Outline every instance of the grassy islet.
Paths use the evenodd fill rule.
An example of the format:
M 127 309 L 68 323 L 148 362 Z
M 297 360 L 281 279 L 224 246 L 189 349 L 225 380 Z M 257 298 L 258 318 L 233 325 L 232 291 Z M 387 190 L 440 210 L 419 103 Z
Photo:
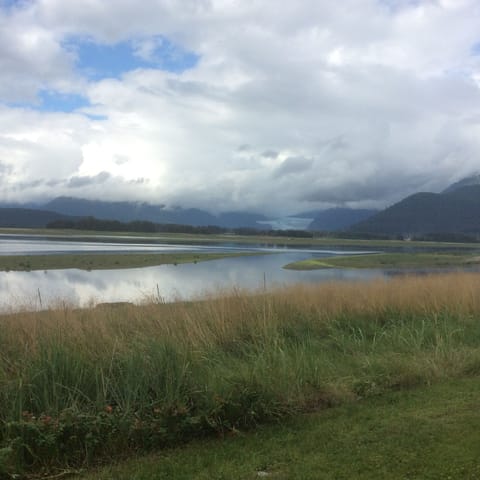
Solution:
M 69 269 L 95 270 L 110 269 L 138 268 L 168 264 L 194 263 L 233 257 L 253 255 L 255 253 L 241 252 L 235 253 L 177 253 L 173 254 L 155 253 L 118 253 L 70 254 L 25 255 L 7 256 L 0 256 L 0 271 L 25 271 L 36 270 Z
M 468 254 L 462 253 L 425 252 L 421 253 L 383 253 L 350 255 L 322 258 L 312 258 L 291 263 L 284 266 L 285 269 L 296 270 L 311 270 L 331 268 L 360 268 L 401 269 L 440 268 L 450 268 L 454 267 L 463 268 L 480 264 L 480 255 L 472 253 Z

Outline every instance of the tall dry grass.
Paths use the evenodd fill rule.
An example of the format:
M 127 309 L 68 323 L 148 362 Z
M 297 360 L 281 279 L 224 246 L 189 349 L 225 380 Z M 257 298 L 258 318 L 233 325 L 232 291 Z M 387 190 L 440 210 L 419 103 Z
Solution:
M 422 315 L 445 313 L 464 315 L 472 315 L 480 312 L 480 277 L 475 272 L 438 275 L 400 277 L 388 280 L 376 280 L 368 282 L 334 282 L 318 284 L 301 284 L 259 293 L 245 290 L 229 290 L 196 302 L 160 303 L 148 300 L 142 305 L 106 305 L 97 308 L 79 309 L 65 305 L 45 311 L 16 313 L 0 316 L 1 338 L 8 350 L 15 349 L 27 350 L 32 354 L 45 339 L 56 339 L 96 350 L 108 350 L 113 342 L 118 345 L 131 342 L 132 338 L 141 337 L 168 339 L 195 347 L 213 345 L 224 340 L 230 339 L 246 328 L 256 330 L 294 321 L 288 314 L 293 311 L 308 317 L 312 325 L 326 323 L 339 315 L 382 315 L 389 311 L 399 311 Z
M 127 305 L 75 310 L 65 305 L 48 311 L 11 314 L 0 317 L 0 448 L 12 448 L 19 463 L 37 466 L 40 456 L 27 453 L 39 451 L 51 461 L 81 463 L 89 459 L 91 454 L 102 455 L 104 445 L 116 445 L 115 449 L 143 448 L 203 433 L 247 426 L 297 411 L 320 407 L 363 396 L 379 394 L 386 390 L 434 382 L 446 377 L 480 374 L 480 275 L 463 273 L 420 277 L 406 277 L 366 283 L 335 283 L 297 286 L 261 292 L 231 291 L 198 301 L 169 304 L 149 302 L 139 306 Z M 57 431 L 38 423 L 38 418 L 56 418 Z M 45 428 L 52 443 L 48 456 L 43 449 Z M 100 434 L 102 441 L 87 443 Z M 106 420 L 102 415 L 106 408 L 111 415 Z M 67 436 L 65 422 L 72 431 Z M 11 447 L 28 444 L 28 448 Z

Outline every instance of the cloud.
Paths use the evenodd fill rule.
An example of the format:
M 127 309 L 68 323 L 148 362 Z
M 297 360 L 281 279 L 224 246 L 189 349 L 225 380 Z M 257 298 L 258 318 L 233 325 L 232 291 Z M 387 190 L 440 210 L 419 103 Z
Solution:
M 181 4 L 164 0 L 144 0 L 141 10 L 132 0 L 116 0 L 115 6 L 102 0 L 89 0 L 88 5 L 60 0 L 34 0 L 0 11 L 0 164 L 9 168 L 1 175 L 3 197 L 19 200 L 50 196 L 71 191 L 76 195 L 134 199 L 219 210 L 252 209 L 269 213 L 287 213 L 330 205 L 384 206 L 418 189 L 439 189 L 479 168 L 480 134 L 480 67 L 478 21 L 480 10 L 477 0 L 439 1 L 347 0 L 338 3 L 309 0 L 280 4 L 272 0 L 257 2 L 235 2 L 227 0 L 187 0 Z M 84 70 L 94 66 L 95 49 L 114 49 L 123 44 L 135 62 L 120 61 L 113 75 L 88 76 Z M 58 99 L 85 99 L 62 112 L 34 111 L 46 90 Z M 90 57 L 82 54 L 81 41 L 93 45 Z M 195 60 L 185 69 L 183 54 L 192 54 Z
M 274 150 L 266 150 L 262 153 L 262 157 L 273 159 L 276 159 L 279 155 L 279 153 Z
M 116 165 L 123 165 L 129 162 L 130 160 L 127 156 L 119 154 L 114 156 L 114 161 Z
M 55 32 L 38 24 L 22 9 L 4 10 L 0 9 L 0 69 L 3 73 L 0 77 L 0 102 L 14 102 L 35 101 L 39 90 L 47 86 L 63 91 L 78 90 L 78 81 L 74 76 L 72 70 L 74 59 L 71 53 L 62 49 Z
M 310 169 L 314 163 L 312 159 L 301 157 L 287 157 L 273 172 L 273 177 L 276 178 L 281 177 L 285 175 L 291 175 L 300 173 Z
M 68 184 L 68 188 L 76 188 L 85 187 L 91 185 L 103 184 L 109 179 L 111 178 L 111 174 L 105 171 L 103 171 L 93 176 L 74 176 L 69 179 Z
M 2 177 L 8 175 L 12 172 L 12 166 L 2 162 L 0 162 L 0 177 Z
M 379 172 L 379 174 L 370 176 L 362 181 L 351 180 L 340 186 L 319 182 L 307 187 L 303 198 L 309 202 L 316 202 L 339 205 L 348 205 L 351 203 L 363 203 L 383 201 L 386 199 L 391 199 L 391 192 L 401 189 L 407 193 L 412 193 L 420 191 L 429 180 L 428 175 L 413 175 L 399 171 L 394 176 L 391 171 L 387 174 Z
M 239 146 L 238 145 L 237 150 L 239 152 L 247 152 L 251 150 L 251 146 L 247 144 L 243 144 Z
M 161 69 L 179 73 L 194 67 L 199 62 L 199 57 L 192 52 L 186 50 L 180 46 L 175 44 L 166 38 L 157 35 L 134 39 L 132 43 L 134 54 L 144 61 L 151 65 Z

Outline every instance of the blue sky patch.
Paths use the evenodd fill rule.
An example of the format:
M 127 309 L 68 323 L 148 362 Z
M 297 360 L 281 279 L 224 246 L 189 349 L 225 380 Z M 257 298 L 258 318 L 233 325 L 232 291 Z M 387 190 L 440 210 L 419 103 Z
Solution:
M 158 69 L 175 73 L 180 73 L 195 66 L 198 62 L 199 56 L 182 48 L 162 36 L 154 36 L 150 37 L 138 38 L 110 45 L 97 43 L 90 39 L 76 37 L 70 38 L 63 44 L 64 48 L 74 53 L 76 57 L 76 68 L 78 73 L 88 80 L 93 82 L 108 78 L 119 78 L 124 74 L 130 71 L 141 68 Z M 29 108 L 46 112 L 72 112 L 91 105 L 86 97 L 76 94 L 60 92 L 46 88 L 38 92 L 36 101 L 30 101 L 10 103 L 7 105 L 15 108 Z M 16 4 L 20 5 L 27 0 L 0 0 L 0 6 Z
M 83 113 L 85 116 L 92 120 L 97 121 L 104 121 L 108 119 L 108 117 L 107 115 L 99 114 L 94 114 L 86 112 L 87 113 Z
M 149 38 L 120 42 L 112 45 L 96 43 L 90 39 L 71 39 L 65 46 L 77 54 L 77 67 L 79 72 L 91 80 L 96 81 L 106 78 L 118 78 L 126 72 L 140 68 L 154 68 L 176 73 L 180 73 L 196 65 L 199 57 L 194 52 L 189 52 L 174 44 L 164 37 L 158 36 Z
M 46 90 L 41 90 L 38 95 L 40 102 L 37 108 L 38 110 L 50 112 L 71 112 L 90 105 L 89 101 L 83 96 L 75 94 L 65 94 L 54 91 Z
M 480 41 L 479 41 L 472 46 L 471 50 L 471 54 L 474 56 L 480 56 Z
M 83 96 L 76 94 L 66 94 L 51 90 L 39 90 L 36 101 L 14 102 L 7 102 L 6 105 L 12 108 L 26 108 L 44 112 L 63 112 L 68 113 L 73 112 L 81 108 L 90 106 L 89 101 Z
M 12 8 L 21 7 L 29 3 L 28 0 L 0 0 L 0 8 L 8 10 Z

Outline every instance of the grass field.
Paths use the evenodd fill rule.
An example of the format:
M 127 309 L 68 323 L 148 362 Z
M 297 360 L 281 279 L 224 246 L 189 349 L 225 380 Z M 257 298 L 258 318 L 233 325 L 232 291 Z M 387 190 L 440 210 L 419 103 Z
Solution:
M 352 402 L 317 413 L 303 415 L 274 426 L 259 427 L 256 432 L 240 433 L 219 439 L 196 441 L 190 445 L 106 467 L 80 477 L 84 480 L 216 480 L 230 479 L 251 480 L 263 477 L 278 480 L 296 479 L 307 480 L 335 480 L 472 479 L 480 479 L 480 436 L 477 429 L 480 424 L 480 378 L 445 381 L 436 385 L 388 393 L 382 396 L 368 398 L 360 402 Z
M 18 313 L 0 317 L 0 478 L 26 474 L 53 475 L 180 445 L 194 440 L 198 449 L 207 438 L 236 436 L 260 426 L 296 418 L 308 412 L 317 412 L 330 422 L 324 438 L 331 442 L 359 447 L 350 454 L 376 459 L 379 437 L 368 437 L 372 443 L 359 444 L 363 427 L 379 422 L 387 435 L 400 435 L 407 454 L 411 439 L 399 418 L 395 424 L 385 409 L 395 397 L 388 397 L 383 407 L 361 410 L 374 421 L 353 427 L 335 413 L 365 405 L 381 405 L 384 395 L 480 377 L 480 276 L 465 273 L 358 283 L 338 283 L 299 286 L 258 293 L 231 291 L 203 301 L 168 304 L 151 302 L 138 306 L 129 305 L 79 310 L 65 306 L 47 311 Z M 295 478 L 295 461 L 285 454 L 255 468 L 271 469 Z M 409 406 L 410 415 L 406 425 L 421 427 L 424 421 Z M 333 462 L 333 448 L 325 451 L 325 466 Z M 418 446 L 431 437 L 428 429 L 417 440 Z M 456 467 L 475 468 L 460 457 Z M 439 470 L 445 479 L 450 467 L 446 462 Z M 450 422 L 447 411 L 438 410 L 444 423 Z M 465 422 L 473 422 L 472 412 L 465 411 Z M 220 471 L 215 478 L 232 478 Z M 440 435 L 439 423 L 431 435 Z M 252 475 L 253 463 L 244 464 Z M 208 462 L 217 461 L 215 451 Z M 427 420 L 438 413 L 425 413 Z M 288 464 L 278 465 L 282 457 Z M 386 468 L 378 458 L 380 468 Z M 333 436 L 338 427 L 339 437 Z
M 330 268 L 410 268 L 416 269 L 421 268 L 430 268 L 463 267 L 476 265 L 480 264 L 480 256 L 477 254 L 453 253 L 379 253 L 377 254 L 371 254 L 309 259 L 291 263 L 284 266 L 284 268 L 294 270 L 312 270 Z
M 141 253 L 132 253 L 118 254 L 114 253 L 102 254 L 74 254 L 38 255 L 0 256 L 0 271 L 23 271 L 34 270 L 67 269 L 72 268 L 88 270 L 134 268 L 170 264 L 194 263 L 232 257 L 255 255 L 252 253 L 187 253 L 167 254 L 159 253 L 155 254 Z

